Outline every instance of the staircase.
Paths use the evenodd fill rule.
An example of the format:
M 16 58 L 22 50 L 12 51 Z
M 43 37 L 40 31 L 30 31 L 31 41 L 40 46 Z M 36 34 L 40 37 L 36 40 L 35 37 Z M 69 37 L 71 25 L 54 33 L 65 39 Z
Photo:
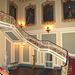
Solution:
M 68 71 L 68 75 L 71 75 L 72 73 L 72 62 L 69 58 L 69 62 Z
M 69 66 L 68 71 L 68 75 L 75 75 L 75 59 L 69 58 Z
M 29 34 L 25 31 L 24 31 L 22 27 L 21 28 L 13 17 L 8 15 L 8 14 L 5 13 L 0 11 L 0 26 L 3 27 L 9 28 L 18 34 L 19 34 L 19 37 L 20 35 L 23 41 L 31 46 L 35 49 L 41 52 L 44 52 L 49 53 L 55 56 L 66 63 L 67 63 L 68 53 L 69 52 L 65 49 L 61 47 L 50 41 L 45 40 L 43 41 L 37 39 Z
M 72 61 L 72 75 L 75 75 L 75 59 L 71 59 Z

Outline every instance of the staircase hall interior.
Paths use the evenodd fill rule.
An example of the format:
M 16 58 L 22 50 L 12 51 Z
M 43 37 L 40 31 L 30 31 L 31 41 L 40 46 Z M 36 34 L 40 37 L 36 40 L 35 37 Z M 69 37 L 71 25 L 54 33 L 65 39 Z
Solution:
M 74 41 L 75 33 L 75 27 L 73 27 L 71 26 L 75 24 L 74 21 L 72 19 L 72 13 L 69 14 L 70 17 L 67 20 L 64 16 L 64 21 L 59 21 L 61 20 L 59 14 L 61 15 L 60 9 L 61 8 L 57 9 L 59 6 L 63 8 L 64 8 L 66 3 L 67 5 L 68 3 L 69 7 L 72 7 L 72 9 L 69 10 L 72 10 L 73 8 L 73 5 L 75 4 L 71 5 L 70 6 L 70 2 L 73 3 L 75 3 L 75 1 L 69 0 L 69 1 L 61 0 L 62 1 L 56 0 L 47 0 L 44 2 L 41 0 L 36 1 L 34 0 L 6 0 L 5 3 L 7 6 L 7 8 L 5 8 L 5 6 L 3 7 L 3 4 L 0 10 L 0 47 L 1 56 L 0 54 L 1 59 L 0 66 L 0 73 L 3 74 L 4 71 L 5 72 L 10 75 L 75 75 L 75 54 L 74 49 L 75 39 Z M 45 7 L 47 3 L 49 5 L 47 6 L 52 6 L 53 10 L 52 9 L 50 12 L 52 15 L 52 12 L 51 11 L 53 11 L 53 14 L 54 14 L 54 8 L 56 8 L 56 20 L 55 22 L 54 15 L 53 16 L 53 19 L 48 19 L 50 20 L 54 20 L 49 23 L 49 21 L 47 22 L 45 22 L 47 20 L 42 15 L 42 14 L 45 15 Z M 33 17 L 36 19 L 34 20 L 29 21 L 30 19 L 26 17 L 27 15 L 30 17 L 28 13 L 30 10 L 31 12 L 29 13 L 33 16 L 33 14 L 35 14 L 34 16 L 36 16 L 38 17 Z M 6 12 L 12 9 L 9 8 L 14 8 L 15 12 L 14 15 L 16 16 L 10 15 L 10 12 Z M 39 9 L 39 13 L 33 13 L 33 12 L 37 10 L 38 11 Z M 48 26 L 53 27 L 53 29 L 49 29 Z M 6 10 L 5 12 L 4 10 L 3 12 L 3 8 Z M 58 6 L 55 5 L 59 4 L 58 5 Z M 66 6 L 65 10 L 67 8 Z M 24 10 L 25 12 L 25 13 L 23 12 Z M 47 15 L 50 16 L 50 14 Z M 39 17 L 42 16 L 42 17 L 41 18 Z M 3 1 L 2 3 L 4 4 Z M 39 16 L 36 15 L 41 15 Z M 34 1 L 34 5 L 33 3 Z M 36 3 L 36 7 L 35 5 Z M 58 18 L 59 16 L 59 20 Z M 44 19 L 42 19 L 43 17 Z M 43 22 L 41 21 L 45 21 Z M 26 25 L 25 23 L 26 21 Z M 34 21 L 34 25 L 33 23 Z M 1 71 L 3 70 L 3 72 Z M 28 4 L 30 5 L 27 5 Z M 19 6 L 16 6 L 17 5 Z M 36 10 L 33 10 L 34 9 Z M 24 17 L 25 16 L 25 19 Z M 21 23 L 22 22 L 24 23 Z M 63 26 L 60 26 L 61 25 Z

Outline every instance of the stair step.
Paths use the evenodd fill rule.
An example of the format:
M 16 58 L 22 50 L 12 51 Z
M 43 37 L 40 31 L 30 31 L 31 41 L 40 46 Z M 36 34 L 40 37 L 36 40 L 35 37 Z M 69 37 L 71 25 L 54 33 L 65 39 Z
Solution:
M 74 74 L 75 74 L 75 73 L 71 73 Z
M 75 59 L 71 59 L 69 56 L 69 63 L 68 74 L 66 75 L 75 75 Z
M 72 63 L 75 62 L 75 60 L 72 60 Z
M 75 66 L 71 66 L 74 67 L 75 67 Z
M 72 66 L 69 66 L 69 68 L 72 68 Z
M 72 68 L 72 71 L 75 71 L 75 69 Z
M 72 73 L 67 73 L 70 74 Z
M 70 72 L 68 75 L 72 75 Z
M 75 68 L 73 65 L 72 68 Z
M 72 68 L 69 68 L 69 70 L 72 70 Z
M 71 64 L 75 66 L 75 62 L 74 64 Z
M 75 70 L 75 67 L 73 67 L 71 68 Z
M 73 72 L 70 70 L 68 70 L 68 73 Z
M 73 70 L 72 73 L 75 73 Z

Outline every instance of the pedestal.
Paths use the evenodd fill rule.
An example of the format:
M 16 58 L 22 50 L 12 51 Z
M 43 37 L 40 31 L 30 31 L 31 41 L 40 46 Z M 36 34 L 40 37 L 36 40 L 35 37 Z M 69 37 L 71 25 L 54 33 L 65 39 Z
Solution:
M 37 55 L 32 55 L 33 57 L 33 64 L 32 69 L 37 68 L 38 68 L 35 64 L 35 56 Z

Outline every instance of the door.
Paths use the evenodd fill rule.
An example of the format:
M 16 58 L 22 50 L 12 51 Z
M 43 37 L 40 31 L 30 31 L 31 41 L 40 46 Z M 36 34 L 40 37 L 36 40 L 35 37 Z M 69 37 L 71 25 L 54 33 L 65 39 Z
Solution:
M 52 60 L 52 55 L 50 53 L 46 53 L 45 56 L 45 67 L 48 68 L 52 68 L 53 67 Z

